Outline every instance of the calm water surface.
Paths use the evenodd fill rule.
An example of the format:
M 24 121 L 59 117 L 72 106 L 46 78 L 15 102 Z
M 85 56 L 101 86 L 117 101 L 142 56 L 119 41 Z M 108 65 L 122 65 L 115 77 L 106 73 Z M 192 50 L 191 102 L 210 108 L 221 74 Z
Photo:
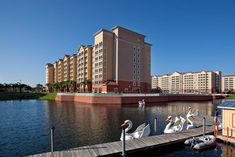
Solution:
M 178 102 L 159 104 L 152 104 L 143 110 L 138 109 L 137 105 L 128 107 L 97 105 L 89 105 L 50 101 L 28 100 L 24 100 L 20 101 L 0 101 L 0 156 L 21 156 L 50 151 L 50 130 L 51 126 L 55 126 L 55 150 L 63 150 L 75 147 L 119 140 L 121 131 L 120 129 L 120 125 L 124 120 L 129 119 L 134 123 L 132 131 L 139 125 L 145 122 L 150 124 L 152 131 L 152 135 L 164 133 L 163 132 L 165 125 L 165 119 L 170 115 L 174 116 L 179 115 L 185 116 L 187 112 L 188 107 L 198 108 L 203 115 L 213 115 L 215 109 L 219 102 Z M 185 148 L 180 148 L 176 150 L 172 150 L 173 153 L 166 152 L 158 155 L 162 156 L 183 156 L 184 153 L 188 157 L 192 151 Z M 208 150 L 203 153 L 216 154 L 219 156 L 223 154 L 223 145 L 220 144 L 217 149 L 216 153 L 212 150 Z M 156 116 L 158 118 L 156 131 L 153 130 L 153 121 Z M 192 155 L 195 156 L 201 156 L 203 155 L 201 151 L 200 153 Z

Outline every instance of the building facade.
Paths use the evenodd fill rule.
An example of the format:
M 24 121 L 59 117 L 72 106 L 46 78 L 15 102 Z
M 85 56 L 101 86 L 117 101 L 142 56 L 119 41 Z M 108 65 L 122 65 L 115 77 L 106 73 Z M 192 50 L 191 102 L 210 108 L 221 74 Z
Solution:
M 59 59 L 58 64 L 58 82 L 63 82 L 64 80 L 64 67 L 63 60 L 61 59 Z
M 91 67 L 92 55 L 91 57 L 92 50 L 92 46 L 88 45 L 89 46 L 85 46 L 81 45 L 77 52 L 77 75 L 76 79 L 77 83 L 77 87 L 79 91 L 91 91 L 91 80 L 92 72 Z
M 115 26 L 111 31 L 103 29 L 99 31 L 94 34 L 94 45 L 92 57 L 92 65 L 93 71 L 92 75 L 93 91 L 97 91 L 108 92 L 108 91 L 115 92 L 148 92 L 151 87 L 150 65 L 151 53 L 151 44 L 145 42 L 145 36 L 141 34 L 135 32 L 119 26 Z
M 54 65 L 49 63 L 47 64 L 46 65 L 46 69 L 45 67 L 46 71 L 46 84 L 53 83 L 54 83 Z
M 57 61 L 53 64 L 54 74 L 53 78 L 54 76 L 54 82 L 53 83 L 59 82 L 58 81 L 58 61 Z
M 221 93 L 221 71 L 201 71 L 199 72 L 177 72 L 170 74 L 161 75 L 155 76 L 152 77 L 152 82 L 154 83 L 151 88 L 155 88 L 160 87 L 163 92 L 176 93 Z
M 70 56 L 69 61 L 69 80 L 72 81 L 76 81 L 77 77 L 77 54 L 74 54 Z
M 69 55 L 65 55 L 63 59 L 63 74 L 62 72 L 63 77 L 63 81 L 69 81 L 70 79 L 70 70 L 69 72 L 70 68 L 70 56 Z
M 67 55 L 63 58 L 54 63 L 54 76 L 53 77 L 54 83 L 72 80 L 76 81 L 79 90 L 84 89 L 95 92 L 146 92 L 150 91 L 151 87 L 151 74 L 150 76 L 151 67 L 150 63 L 151 57 L 151 44 L 145 42 L 145 36 L 136 32 L 127 29 L 119 26 L 117 26 L 110 30 L 102 29 L 94 34 L 94 45 L 82 46 L 78 49 L 75 60 L 75 55 L 71 56 Z M 87 84 L 88 81 L 89 87 Z
M 222 91 L 225 92 L 235 92 L 235 75 L 226 75 L 222 77 Z

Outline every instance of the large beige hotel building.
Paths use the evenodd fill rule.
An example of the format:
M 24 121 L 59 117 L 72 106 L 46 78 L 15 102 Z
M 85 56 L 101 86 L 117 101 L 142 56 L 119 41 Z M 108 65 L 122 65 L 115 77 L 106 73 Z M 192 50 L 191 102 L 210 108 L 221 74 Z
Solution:
M 151 87 L 151 73 L 150 75 L 151 67 L 150 63 L 151 57 L 151 44 L 145 42 L 145 36 L 136 32 L 127 29 L 119 26 L 117 26 L 110 30 L 102 29 L 94 34 L 94 44 L 92 45 L 80 46 L 75 55 L 65 55 L 63 59 L 60 59 L 53 64 L 49 63 L 46 66 L 46 83 L 53 83 L 71 80 L 76 81 L 78 90 L 83 88 L 81 84 L 84 80 L 88 80 L 93 83 L 85 88 L 89 91 L 104 92 L 148 92 Z
M 235 92 L 235 75 L 226 75 L 222 77 L 222 91 L 225 92 Z
M 199 72 L 175 72 L 171 74 L 160 75 L 152 76 L 152 89 L 159 88 L 164 92 L 175 93 L 221 93 L 221 71 L 201 71 Z

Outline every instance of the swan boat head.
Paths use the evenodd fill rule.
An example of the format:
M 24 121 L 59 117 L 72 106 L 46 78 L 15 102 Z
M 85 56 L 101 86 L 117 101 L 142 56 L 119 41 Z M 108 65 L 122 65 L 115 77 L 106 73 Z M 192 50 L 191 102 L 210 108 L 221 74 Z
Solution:
M 169 122 L 173 122 L 172 117 L 173 116 L 168 116 L 166 120 L 164 121 Z
M 125 127 L 125 132 L 127 132 L 131 129 L 133 125 L 132 121 L 128 120 L 125 120 L 123 124 L 121 125 Z

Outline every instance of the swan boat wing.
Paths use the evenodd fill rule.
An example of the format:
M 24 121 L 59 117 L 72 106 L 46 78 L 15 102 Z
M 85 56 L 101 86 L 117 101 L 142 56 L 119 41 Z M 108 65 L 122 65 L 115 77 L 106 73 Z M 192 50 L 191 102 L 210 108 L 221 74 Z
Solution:
M 137 127 L 137 128 L 133 133 L 138 131 L 142 131 L 144 129 L 145 125 L 145 123 L 142 124 Z
M 191 116 L 198 116 L 199 114 L 199 109 L 194 110 L 191 114 Z
M 145 137 L 149 136 L 151 132 L 150 125 L 148 125 L 150 124 L 146 125 L 143 129 L 142 133 L 140 137 Z

